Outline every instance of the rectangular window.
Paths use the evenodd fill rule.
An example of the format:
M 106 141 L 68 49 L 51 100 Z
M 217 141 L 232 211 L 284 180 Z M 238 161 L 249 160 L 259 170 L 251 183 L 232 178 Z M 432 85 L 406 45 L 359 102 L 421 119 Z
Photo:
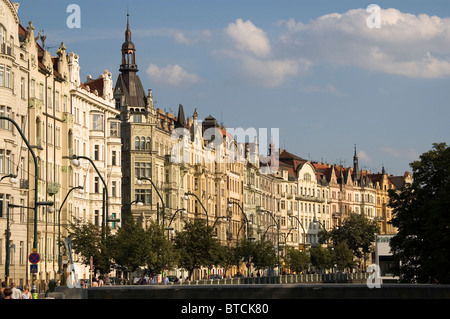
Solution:
M 63 112 L 68 112 L 67 109 L 67 104 L 68 98 L 65 94 L 63 97 Z
M 111 160 L 111 165 L 115 166 L 116 164 L 117 166 L 117 157 L 116 153 L 117 153 L 116 151 L 112 151 Z
M 60 111 L 59 104 L 60 104 L 59 102 L 60 98 L 59 91 L 56 91 L 55 94 L 55 110 L 59 112 Z
M 5 70 L 4 65 L 0 65 L 0 86 L 4 86 L 4 80 Z
M 92 130 L 98 130 L 103 131 L 103 115 L 101 114 L 93 114 L 92 119 L 93 119 L 92 124 Z
M 133 122 L 136 123 L 142 123 L 142 115 L 140 114 L 136 114 L 134 115 L 133 116 Z
M 40 83 L 39 86 L 39 100 L 44 101 L 44 87 L 43 83 Z
M 151 169 L 151 163 L 137 162 L 135 164 L 135 174 L 137 178 L 144 177 L 152 178 Z
M 110 122 L 110 137 L 120 137 L 120 123 L 116 122 L 112 121 L 114 122 Z
M 6 68 L 5 83 L 5 87 L 10 88 L 12 88 L 11 83 L 11 69 L 8 65 Z
M 117 183 L 116 181 L 112 181 L 112 192 L 111 196 L 113 197 L 117 197 Z
M 33 79 L 31 80 L 30 89 L 30 96 L 31 98 L 35 98 L 36 97 L 35 94 L 36 94 L 35 91 L 35 87 L 36 83 L 35 79 Z
M 95 210 L 94 213 L 94 223 L 96 226 L 100 226 L 100 212 L 99 210 Z
M 99 152 L 100 154 L 99 149 L 99 145 L 94 145 L 94 160 L 99 160 Z
M 53 88 L 49 87 L 47 89 L 47 105 L 50 109 L 51 108 L 53 107 L 52 102 L 52 89 Z
M 24 99 L 26 98 L 25 91 L 26 91 L 25 84 L 25 78 L 22 77 L 21 80 L 21 98 Z
M 59 126 L 56 126 L 55 141 L 56 148 L 57 147 L 61 147 L 61 130 Z
M 152 198 L 152 193 L 151 189 L 136 189 L 135 192 L 135 200 L 141 201 L 143 203 L 147 205 L 149 205 L 152 203 L 151 196 Z
M 94 193 L 98 193 L 100 192 L 99 177 L 95 177 L 94 180 Z

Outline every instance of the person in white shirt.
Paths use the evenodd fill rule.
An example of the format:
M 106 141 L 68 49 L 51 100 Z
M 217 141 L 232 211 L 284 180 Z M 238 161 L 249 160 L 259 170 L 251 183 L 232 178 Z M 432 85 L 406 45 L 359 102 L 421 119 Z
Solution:
M 15 283 L 12 282 L 10 286 L 12 290 L 12 292 L 11 299 L 22 299 L 22 291 L 16 287 Z

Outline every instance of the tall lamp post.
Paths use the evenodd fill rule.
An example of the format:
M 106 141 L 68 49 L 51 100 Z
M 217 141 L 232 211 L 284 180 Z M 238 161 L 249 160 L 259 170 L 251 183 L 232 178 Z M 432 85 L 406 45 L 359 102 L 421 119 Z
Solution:
M 77 189 L 81 190 L 85 187 L 81 186 L 75 186 L 77 187 L 72 187 L 67 193 L 65 197 L 58 210 L 58 273 L 61 274 L 62 272 L 62 265 L 61 246 L 61 215 L 62 207 L 63 207 L 71 192 Z
M 34 205 L 33 210 L 34 208 L 34 233 L 33 248 L 33 252 L 37 252 L 37 231 L 38 209 L 39 206 L 38 201 L 38 187 L 39 171 L 37 158 L 32 148 L 20 127 L 15 121 L 10 118 L 2 116 L 0 116 L 0 120 L 6 120 L 10 122 L 14 125 L 21 136 L 33 158 L 34 162 L 35 170 L 34 174 L 35 176 L 35 188 Z
M 208 213 L 206 209 L 202 203 L 197 195 L 191 192 L 186 192 L 185 195 L 185 199 L 188 200 L 189 198 L 189 196 L 194 196 L 198 201 L 202 207 L 206 214 L 207 224 L 208 227 L 209 225 L 209 220 Z
M 141 180 L 146 180 L 150 182 L 157 193 L 161 201 L 162 205 L 162 224 L 164 228 L 165 216 L 165 204 L 162 196 L 156 186 L 152 180 L 152 179 L 145 177 L 139 177 L 137 181 L 138 186 L 143 184 L 143 181 Z M 157 211 L 157 222 L 159 226 L 159 211 Z
M 275 223 L 277 227 L 277 250 L 278 268 L 278 276 L 280 272 L 280 253 L 279 238 L 280 226 L 279 224 L 272 213 L 270 211 L 266 210 L 261 210 L 261 213 L 268 213 L 271 217 Z
M 247 239 L 249 239 L 249 221 L 241 206 L 238 202 L 232 201 L 228 201 L 228 206 L 231 210 L 232 205 L 234 204 L 238 206 L 240 210 L 246 221 L 247 227 Z
M 108 190 L 107 185 L 105 181 L 99 171 L 93 160 L 88 157 L 84 156 L 80 156 L 74 155 L 70 158 L 72 159 L 72 164 L 77 167 L 80 166 L 80 159 L 85 159 L 89 161 L 93 166 L 97 174 L 100 178 L 102 182 L 104 187 L 103 190 L 103 196 L 102 200 L 103 204 L 102 228 L 102 238 L 105 239 L 106 237 L 106 225 L 108 213 Z
M 7 227 L 5 232 L 6 238 L 6 250 L 5 271 L 5 280 L 8 287 L 9 285 L 9 276 L 10 256 L 10 239 L 11 235 L 10 226 L 9 216 L 10 218 L 9 211 L 9 205 L 7 208 Z M 17 175 L 13 174 L 9 174 L 0 178 L 0 182 L 4 179 L 9 177 L 11 183 L 16 184 L 17 182 Z
M 170 227 L 170 226 L 174 219 L 177 213 L 180 212 L 182 214 L 186 215 L 187 213 L 186 209 L 184 208 L 180 208 L 182 209 L 177 209 L 174 213 L 166 229 L 168 232 L 168 240 L 170 237 L 170 233 L 169 231 L 174 229 Z
M 298 222 L 302 228 L 303 232 L 303 241 L 304 249 L 306 249 L 306 232 L 303 225 L 297 216 L 293 215 L 290 215 L 289 218 L 295 218 Z

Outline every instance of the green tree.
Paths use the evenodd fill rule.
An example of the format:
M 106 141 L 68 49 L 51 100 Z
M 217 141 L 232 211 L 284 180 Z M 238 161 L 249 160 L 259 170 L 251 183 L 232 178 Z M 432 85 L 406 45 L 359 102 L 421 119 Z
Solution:
M 348 248 L 348 246 L 346 242 L 342 242 L 335 246 L 334 247 L 334 262 L 337 268 L 338 269 L 342 271 L 349 268 L 351 269 L 355 264 L 355 263 L 353 259 L 353 252 L 352 250 Z
M 204 266 L 209 267 L 217 261 L 217 252 L 220 248 L 217 239 L 213 238 L 213 233 L 211 227 L 207 226 L 205 220 L 194 220 L 196 221 L 186 223 L 182 232 L 178 232 L 175 241 L 175 246 L 179 254 L 179 261 L 178 265 L 188 271 L 190 279 L 194 270 Z
M 218 249 L 216 252 L 217 265 L 223 267 L 225 271 L 225 275 L 229 269 L 238 264 L 239 260 L 239 256 L 237 258 L 236 247 L 229 246 L 223 245 L 219 245 Z
M 311 248 L 310 250 L 310 254 L 311 264 L 315 267 L 321 270 L 325 270 L 333 268 L 334 264 L 334 254 L 332 250 L 328 248 L 325 248 L 321 246 L 317 246 L 319 247 Z
M 390 244 L 397 267 L 396 271 L 402 280 L 408 282 L 414 281 L 427 282 L 436 280 L 442 283 L 450 283 L 450 216 L 449 212 L 450 202 L 450 147 L 445 143 L 435 143 L 430 151 L 423 153 L 418 160 L 411 163 L 413 178 L 412 184 L 405 186 L 403 190 L 396 192 L 392 190 L 389 193 L 390 197 L 389 206 L 393 208 L 392 225 L 398 228 L 397 234 L 391 239 Z
M 84 265 L 89 266 L 91 256 L 93 259 L 94 273 L 99 272 L 103 274 L 111 272 L 111 244 L 112 240 L 109 227 L 106 231 L 106 239 L 102 240 L 102 230 L 100 226 L 97 226 L 91 223 L 83 223 L 79 220 L 75 220 L 75 222 L 70 223 L 68 230 L 68 237 L 72 243 L 72 248 L 76 254 L 80 255 Z
M 310 257 L 304 252 L 295 249 L 291 247 L 292 248 L 288 248 L 286 255 L 285 262 L 287 267 L 292 271 L 297 273 L 301 273 L 303 271 L 307 269 L 310 262 Z
M 246 239 L 242 239 L 238 244 L 236 248 L 236 257 L 238 258 L 238 262 L 236 265 L 239 270 L 239 264 L 242 262 L 249 264 L 252 262 L 253 256 L 255 253 L 255 244 L 253 241 Z
M 149 239 L 141 225 L 135 222 L 134 218 L 128 218 L 122 223 L 122 227 L 119 228 L 115 236 L 112 237 L 113 249 L 112 257 L 116 263 L 118 268 L 122 270 L 133 272 L 137 270 L 142 266 L 146 266 L 148 261 L 154 258 L 154 253 L 149 248 Z
M 255 249 L 252 258 L 252 263 L 255 269 L 261 270 L 268 268 L 272 268 L 278 266 L 278 261 L 276 252 L 272 242 L 265 239 L 261 239 L 255 243 Z
M 353 251 L 354 255 L 361 260 L 365 255 L 370 253 L 370 249 L 374 241 L 375 234 L 379 232 L 379 227 L 375 220 L 369 220 L 364 214 L 350 213 L 349 217 L 344 220 L 343 225 L 330 231 L 329 234 L 335 247 L 341 243 L 345 242 L 349 248 Z
M 173 243 L 164 235 L 164 231 L 162 227 L 155 222 L 152 222 L 144 233 L 147 238 L 148 242 L 147 252 L 148 251 L 146 262 L 147 267 L 156 273 L 160 273 L 164 269 L 172 269 L 178 262 L 179 252 L 175 250 Z

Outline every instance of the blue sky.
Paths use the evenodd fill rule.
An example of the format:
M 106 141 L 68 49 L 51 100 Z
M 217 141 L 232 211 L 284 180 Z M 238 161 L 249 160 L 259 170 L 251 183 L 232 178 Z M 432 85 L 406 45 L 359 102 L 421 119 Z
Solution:
M 95 78 L 105 70 L 112 72 L 115 80 L 118 75 L 128 7 L 140 76 L 145 89 L 152 89 L 157 107 L 177 113 L 179 103 L 184 105 L 186 115 L 190 117 L 197 107 L 200 119 L 210 115 L 229 128 L 279 128 L 279 147 L 309 160 L 350 165 L 356 143 L 361 167 L 376 172 L 384 165 L 389 174 L 399 175 L 410 169 L 409 164 L 436 142 L 450 142 L 450 98 L 450 1 L 353 1 L 235 0 L 221 1 L 211 0 L 105 1 L 20 0 L 19 16 L 24 26 L 32 19 L 36 31 L 44 30 L 47 37 L 46 44 L 52 53 L 63 40 L 69 52 L 80 54 L 82 79 L 91 74 Z M 81 28 L 68 28 L 66 22 L 71 12 L 65 12 L 71 2 L 80 6 Z M 369 4 L 379 5 L 380 28 L 370 28 L 367 21 L 375 11 L 367 12 Z

